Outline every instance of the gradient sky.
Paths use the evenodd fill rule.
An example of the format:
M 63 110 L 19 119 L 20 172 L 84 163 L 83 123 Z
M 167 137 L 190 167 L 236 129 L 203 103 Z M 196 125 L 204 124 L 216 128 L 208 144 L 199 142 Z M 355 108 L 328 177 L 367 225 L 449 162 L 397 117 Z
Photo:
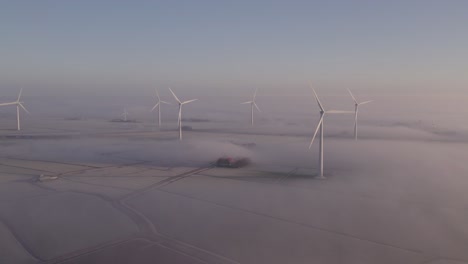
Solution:
M 376 89 L 385 91 L 420 90 L 468 91 L 468 0 L 442 0 L 362 1 L 358 0 L 328 1 L 207 1 L 200 0 L 184 1 L 101 1 L 97 0 L 63 1 L 12 0 L 0 2 L 0 91 L 15 90 L 21 87 L 36 91 L 29 94 L 48 94 L 52 92 L 78 94 L 91 91 L 100 94 L 110 91 L 124 94 L 130 91 L 146 91 L 155 87 L 175 87 L 180 90 L 195 90 L 225 94 L 236 94 L 259 87 L 271 93 L 284 93 L 289 89 L 297 93 L 305 92 L 308 80 L 322 88 Z

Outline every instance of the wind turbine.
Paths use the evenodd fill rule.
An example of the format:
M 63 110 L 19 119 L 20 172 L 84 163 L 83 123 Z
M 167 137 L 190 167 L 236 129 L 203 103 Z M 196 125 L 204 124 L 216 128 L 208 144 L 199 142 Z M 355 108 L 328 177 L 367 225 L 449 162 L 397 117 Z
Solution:
M 151 112 L 158 108 L 158 125 L 160 128 L 161 124 L 161 105 L 162 103 L 167 104 L 169 105 L 170 103 L 163 101 L 160 98 L 157 88 L 155 88 L 157 98 L 157 102 L 151 110 Z
M 320 100 L 317 95 L 316 91 L 312 88 L 315 98 L 320 109 L 320 118 L 310 144 L 309 149 L 312 147 L 313 143 L 318 132 L 320 130 L 319 156 L 319 176 L 318 174 L 319 179 L 325 179 L 323 175 L 324 167 L 323 169 L 324 161 L 324 156 L 323 158 L 324 152 L 324 119 L 326 114 L 351 114 L 355 112 L 351 111 L 331 110 L 325 110 Z
M 255 101 L 258 89 L 258 87 L 255 91 L 251 101 L 248 101 L 240 104 L 250 104 L 251 106 L 251 126 L 253 126 L 254 122 L 254 106 L 260 113 L 260 110 Z
M 179 140 L 182 140 L 182 106 L 191 102 L 198 100 L 199 99 L 195 99 L 184 101 L 183 102 L 179 100 L 179 99 L 172 90 L 173 89 L 169 88 L 170 91 L 174 97 L 177 102 L 179 106 L 178 118 L 179 136 Z
M 374 100 L 366 101 L 359 103 L 358 102 L 354 96 L 349 88 L 347 89 L 352 98 L 355 103 L 355 116 L 354 131 L 354 135 L 356 142 L 358 138 L 357 135 L 358 129 L 357 125 L 358 115 L 359 106 L 362 105 L 372 102 Z
M 20 124 L 20 107 L 26 112 L 29 114 L 31 113 L 24 107 L 24 106 L 22 101 L 20 101 L 22 93 L 22 88 L 19 93 L 18 98 L 15 102 L 1 103 L 0 106 L 16 105 L 17 111 L 17 129 L 18 131 L 21 129 Z
M 127 117 L 129 113 L 128 113 L 126 108 L 124 108 L 124 112 L 120 115 L 122 115 L 124 119 L 124 123 L 125 122 L 127 121 Z

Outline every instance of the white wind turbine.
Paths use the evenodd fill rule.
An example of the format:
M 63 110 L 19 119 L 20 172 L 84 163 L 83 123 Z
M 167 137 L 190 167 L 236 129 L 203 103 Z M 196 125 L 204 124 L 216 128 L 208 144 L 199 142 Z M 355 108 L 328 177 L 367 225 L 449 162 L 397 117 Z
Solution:
M 127 117 L 129 114 L 126 108 L 124 108 L 124 112 L 120 115 L 123 116 L 125 123 L 127 121 Z
M 160 98 L 157 88 L 155 88 L 157 98 L 157 102 L 151 110 L 152 111 L 154 111 L 157 107 L 158 109 L 158 126 L 161 127 L 161 104 L 167 104 L 169 105 L 170 103 L 163 101 Z
M 29 114 L 30 113 L 24 106 L 22 101 L 20 101 L 22 93 L 22 88 L 19 93 L 18 98 L 15 102 L 1 103 L 0 106 L 16 105 L 17 111 L 17 129 L 18 131 L 21 129 L 20 124 L 20 107 L 26 112 Z
M 321 179 L 324 179 L 323 173 L 324 169 L 323 167 L 324 163 L 324 156 L 323 158 L 324 152 L 324 119 L 326 114 L 351 114 L 355 113 L 352 111 L 330 110 L 325 110 L 317 95 L 316 91 L 312 88 L 315 98 L 320 109 L 320 119 L 318 123 L 314 134 L 308 149 L 310 149 L 312 146 L 315 138 L 319 130 L 320 130 L 319 156 L 319 173 L 318 177 Z
M 260 110 L 255 101 L 258 89 L 258 87 L 255 91 L 251 101 L 249 101 L 241 103 L 242 104 L 250 104 L 251 106 L 251 126 L 253 126 L 254 122 L 254 106 L 260 113 Z
M 169 88 L 170 91 L 174 97 L 177 102 L 179 106 L 178 120 L 179 134 L 179 140 L 182 140 L 182 106 L 191 102 L 198 100 L 199 99 L 195 99 L 184 101 L 183 102 L 179 100 L 179 99 L 172 90 L 172 89 Z
M 350 89 L 347 89 L 352 98 L 355 103 L 355 116 L 354 131 L 354 135 L 356 142 L 358 138 L 357 134 L 358 132 L 357 122 L 358 118 L 358 114 L 359 106 L 362 105 L 372 102 L 374 100 L 366 101 L 359 103 L 358 102 L 352 93 Z

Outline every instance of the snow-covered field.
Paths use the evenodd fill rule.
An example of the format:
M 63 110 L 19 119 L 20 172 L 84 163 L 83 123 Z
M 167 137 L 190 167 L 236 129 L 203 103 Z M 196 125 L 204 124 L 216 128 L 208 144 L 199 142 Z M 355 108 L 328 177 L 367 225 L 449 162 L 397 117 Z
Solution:
M 440 133 L 434 128 L 411 122 L 392 125 L 364 121 L 360 142 L 352 141 L 352 127 L 339 126 L 333 119 L 327 123 L 325 145 L 325 180 L 314 179 L 317 172 L 317 146 L 307 150 L 313 122 L 305 126 L 281 127 L 266 121 L 253 128 L 223 122 L 186 122 L 195 129 L 184 133 L 184 142 L 178 142 L 174 123 L 166 123 L 160 132 L 151 122 L 131 123 L 112 123 L 102 119 L 68 120 L 56 118 L 26 118 L 21 132 L 14 131 L 14 122 L 1 122 L 0 130 L 0 263 L 417 263 L 468 263 L 468 165 L 467 161 L 468 143 L 463 128 L 455 133 Z M 213 168 L 212 163 L 222 155 L 250 157 L 254 164 L 240 169 Z

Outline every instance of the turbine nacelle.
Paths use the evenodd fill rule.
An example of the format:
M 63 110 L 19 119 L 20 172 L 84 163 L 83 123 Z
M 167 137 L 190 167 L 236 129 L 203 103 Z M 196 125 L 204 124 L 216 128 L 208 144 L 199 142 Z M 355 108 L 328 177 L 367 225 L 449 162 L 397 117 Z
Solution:
M 170 105 L 172 103 L 166 102 L 160 99 L 159 93 L 156 87 L 155 89 L 157 100 L 157 101 L 153 108 L 149 111 L 151 112 L 158 108 L 158 125 L 160 128 L 161 124 L 161 105 L 164 104 Z
M 359 106 L 362 105 L 372 102 L 374 101 L 372 100 L 366 101 L 359 103 L 355 97 L 352 93 L 350 89 L 349 88 L 347 89 L 352 98 L 355 103 L 355 110 L 354 112 L 355 116 L 354 133 L 355 140 L 357 140 L 357 133 L 358 127 L 357 123 L 358 117 Z
M 24 107 L 23 102 L 18 102 L 17 105 L 21 107 L 26 113 L 30 114 L 30 112 Z
M 173 89 L 169 88 L 170 91 L 177 102 L 179 106 L 190 103 L 191 102 L 197 101 L 199 99 L 195 99 L 184 101 L 182 102 L 175 94 L 172 90 Z
M 198 100 L 199 99 L 194 99 L 185 101 L 181 101 L 172 90 L 173 89 L 169 88 L 170 91 L 177 102 L 179 106 L 178 120 L 179 134 L 179 140 L 182 140 L 182 106 L 184 105 Z
M 26 113 L 30 114 L 30 113 L 25 107 L 23 104 L 24 102 L 19 100 L 21 100 L 22 90 L 24 89 L 21 89 L 19 94 L 17 100 L 13 102 L 4 103 L 0 103 L 0 106 L 16 105 L 17 109 L 17 130 L 20 130 L 20 113 L 19 109 L 22 108 Z
M 124 108 L 124 112 L 120 115 L 124 118 L 124 121 L 127 121 L 127 117 L 129 114 L 126 108 Z
M 158 90 L 155 88 L 156 95 L 157 99 L 157 103 L 154 106 L 150 111 L 154 111 L 156 108 L 157 107 L 161 105 L 161 104 L 165 104 L 170 105 L 171 103 L 161 100 L 159 94 Z
M 324 134 L 324 125 L 323 125 L 326 114 L 351 114 L 355 113 L 353 111 L 333 110 L 325 110 L 325 109 L 316 92 L 314 88 L 312 86 L 313 93 L 319 108 L 320 118 L 315 130 L 309 146 L 309 150 L 311 148 L 317 135 L 320 129 L 320 135 L 319 156 L 319 171 L 318 175 L 320 179 L 324 179 L 323 174 L 323 156 L 324 150 L 323 152 Z
M 251 108 L 251 124 L 253 127 L 254 121 L 254 109 L 255 107 L 258 112 L 261 112 L 260 108 L 258 106 L 255 101 L 258 89 L 257 87 L 256 89 L 253 96 L 251 101 L 244 102 L 240 104 L 250 104 Z

